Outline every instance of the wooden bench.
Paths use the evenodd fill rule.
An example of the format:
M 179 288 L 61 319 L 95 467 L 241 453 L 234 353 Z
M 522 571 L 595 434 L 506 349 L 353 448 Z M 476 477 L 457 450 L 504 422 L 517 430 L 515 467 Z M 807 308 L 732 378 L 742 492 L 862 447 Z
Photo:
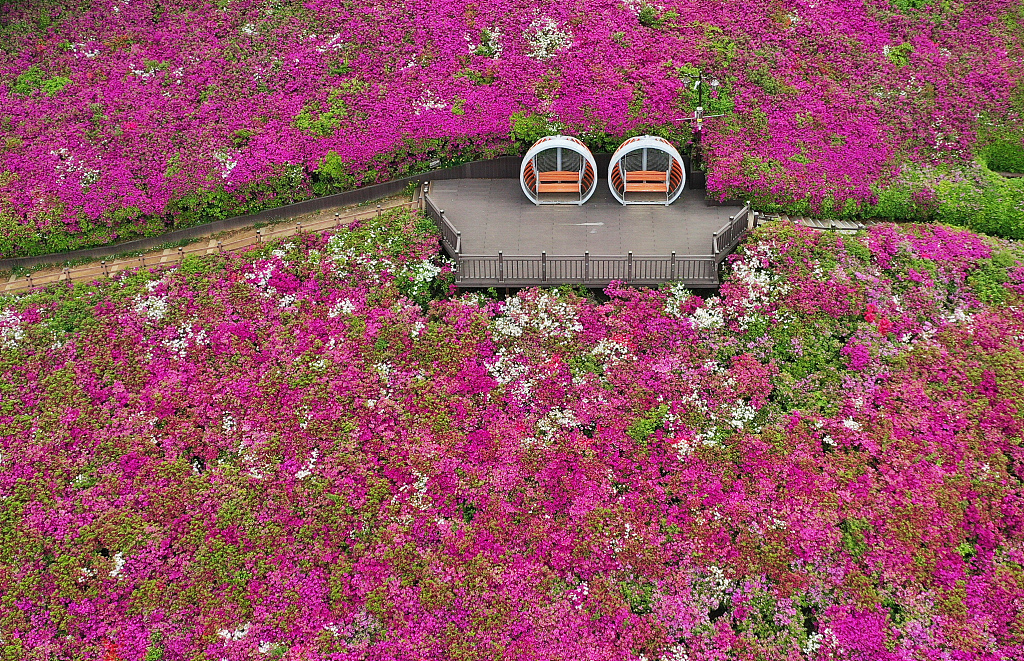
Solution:
M 643 192 L 668 193 L 667 172 L 663 171 L 627 171 L 625 174 L 625 192 Z
M 576 171 L 548 171 L 538 173 L 538 178 L 537 193 L 580 193 L 580 173 Z

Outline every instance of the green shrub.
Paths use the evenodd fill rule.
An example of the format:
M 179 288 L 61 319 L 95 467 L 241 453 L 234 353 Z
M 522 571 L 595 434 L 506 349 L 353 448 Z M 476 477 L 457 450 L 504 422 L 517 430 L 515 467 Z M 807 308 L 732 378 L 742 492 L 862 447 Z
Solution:
M 522 112 L 515 112 L 511 117 L 510 138 L 526 147 L 531 145 L 542 137 L 549 135 L 552 131 L 547 119 L 541 115 Z
M 999 172 L 1024 173 L 1024 137 L 1019 136 L 1012 138 L 1004 138 L 995 141 L 984 150 L 983 155 L 988 167 L 993 170 Z
M 1008 179 L 982 166 L 978 170 L 968 171 L 965 177 L 954 179 L 950 178 L 939 181 L 936 190 L 938 204 L 934 219 L 948 224 L 966 227 L 974 231 L 1011 239 L 1024 239 L 1024 179 Z
M 968 284 L 981 301 L 991 304 L 1003 304 L 1010 292 L 1003 284 L 1009 280 L 1008 269 L 1012 268 L 1017 265 L 1017 260 L 1013 253 L 1006 251 L 1001 251 L 993 254 L 992 259 L 983 259 L 977 260 L 977 268 L 968 278 Z

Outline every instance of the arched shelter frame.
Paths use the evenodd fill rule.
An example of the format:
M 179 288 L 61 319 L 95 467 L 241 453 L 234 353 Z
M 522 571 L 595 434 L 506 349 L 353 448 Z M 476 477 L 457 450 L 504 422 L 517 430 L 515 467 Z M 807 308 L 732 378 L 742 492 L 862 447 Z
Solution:
M 625 205 L 634 204 L 658 204 L 671 205 L 679 196 L 687 183 L 683 158 L 670 142 L 657 136 L 644 135 L 627 139 L 613 154 L 609 163 L 608 178 L 609 187 L 616 200 Z
M 528 150 L 521 163 L 520 181 L 523 192 L 535 204 L 572 204 L 581 205 L 593 195 L 597 187 L 597 164 L 590 150 L 579 140 L 570 136 L 554 135 L 541 138 Z

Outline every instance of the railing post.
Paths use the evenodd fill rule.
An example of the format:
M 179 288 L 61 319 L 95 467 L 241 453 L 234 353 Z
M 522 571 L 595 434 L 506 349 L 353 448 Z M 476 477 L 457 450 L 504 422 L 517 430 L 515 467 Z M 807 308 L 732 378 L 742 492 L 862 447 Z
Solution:
M 672 251 L 671 255 L 670 276 L 670 280 L 677 280 L 677 255 L 676 251 Z
M 503 252 L 498 250 L 498 279 L 499 283 L 504 282 L 504 265 Z
M 547 260 L 546 251 L 542 251 L 541 255 L 542 277 L 542 281 L 545 282 L 547 281 Z
M 104 276 L 109 277 L 108 269 L 107 265 L 106 260 L 101 260 L 101 264 Z
M 457 230 L 456 231 L 456 253 L 461 252 L 461 231 Z
M 302 231 L 302 226 L 301 222 L 297 222 L 296 225 L 296 235 L 301 235 Z
M 626 277 L 627 284 L 633 280 L 633 252 L 629 251 L 627 254 L 627 279 Z
M 719 245 L 718 243 L 719 231 L 716 230 L 713 234 L 713 256 L 717 256 L 719 252 Z
M 336 211 L 334 215 L 335 219 L 335 228 L 341 227 L 340 226 L 340 213 Z
M 752 230 L 756 225 L 754 213 L 751 207 L 751 203 L 748 199 L 746 202 L 747 216 L 747 229 Z
M 34 286 L 32 273 L 31 272 L 28 274 L 29 288 L 33 288 Z
M 218 254 L 223 254 L 223 250 L 222 241 L 218 239 L 217 244 Z
M 377 204 L 376 209 L 376 216 L 379 218 L 382 214 L 382 208 L 381 204 Z
M 584 258 L 584 282 L 586 283 L 590 281 L 591 266 L 590 259 L 590 255 L 589 251 L 585 251 Z
M 68 267 L 64 267 L 63 270 L 63 274 L 65 282 L 66 281 L 70 281 L 70 272 Z
M 178 255 L 178 263 L 180 264 L 182 263 L 184 254 L 183 253 L 183 247 L 179 246 L 177 249 Z

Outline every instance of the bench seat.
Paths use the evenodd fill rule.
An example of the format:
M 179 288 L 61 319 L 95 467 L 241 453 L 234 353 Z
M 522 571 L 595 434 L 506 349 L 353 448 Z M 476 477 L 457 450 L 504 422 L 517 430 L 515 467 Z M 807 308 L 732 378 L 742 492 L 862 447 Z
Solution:
M 538 193 L 580 193 L 580 187 L 578 183 L 540 183 L 537 187 Z
M 580 173 L 576 171 L 546 171 L 538 173 L 538 180 L 541 182 L 578 182 L 580 178 Z
M 625 174 L 627 182 L 634 181 L 649 181 L 654 182 L 661 181 L 665 181 L 667 177 L 667 172 L 663 171 L 627 171 Z
M 625 192 L 645 192 L 668 193 L 668 186 L 663 182 L 661 183 L 627 183 L 625 186 Z

